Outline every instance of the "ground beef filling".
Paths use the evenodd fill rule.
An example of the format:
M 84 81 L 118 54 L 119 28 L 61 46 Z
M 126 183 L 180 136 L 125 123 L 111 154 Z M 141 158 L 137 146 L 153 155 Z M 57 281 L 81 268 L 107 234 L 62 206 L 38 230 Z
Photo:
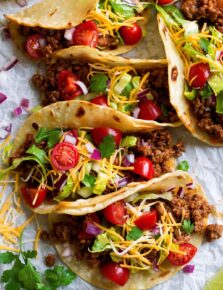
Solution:
M 67 70 L 71 71 L 78 76 L 81 81 L 85 83 L 86 86 L 89 86 L 89 82 L 87 78 L 89 71 L 89 65 L 76 65 L 69 61 L 60 59 L 53 63 L 48 62 L 46 66 L 46 71 L 45 75 L 39 74 L 33 75 L 32 80 L 33 85 L 39 90 L 41 91 L 42 98 L 42 102 L 44 106 L 56 102 L 65 100 L 61 94 L 58 89 L 58 79 L 59 73 L 63 70 Z M 145 87 L 143 88 L 149 88 L 154 100 L 161 108 L 163 112 L 162 116 L 157 119 L 158 122 L 169 122 L 171 123 L 179 120 L 177 116 L 176 112 L 173 107 L 170 103 L 169 98 L 168 76 L 166 68 L 161 68 L 159 69 L 155 69 L 150 71 L 150 75 Z M 141 71 L 140 74 L 143 75 L 148 71 Z
M 206 238 L 208 242 L 211 242 L 217 239 L 221 238 L 223 231 L 223 225 L 213 224 L 211 224 L 207 226 L 205 232 Z
M 207 22 L 211 24 L 214 24 L 216 28 L 222 32 L 223 32 L 223 4 L 222 0 L 184 0 L 183 3 L 181 7 L 182 11 L 187 19 L 194 20 L 202 21 L 203 22 Z
M 216 113 L 216 101 L 211 98 L 211 97 L 207 99 L 202 100 L 202 98 L 198 94 L 195 99 L 191 101 L 191 105 L 195 114 L 196 114 L 197 119 L 199 128 L 203 130 L 209 134 L 210 135 L 218 139 L 219 140 L 223 141 L 223 114 L 220 114 Z

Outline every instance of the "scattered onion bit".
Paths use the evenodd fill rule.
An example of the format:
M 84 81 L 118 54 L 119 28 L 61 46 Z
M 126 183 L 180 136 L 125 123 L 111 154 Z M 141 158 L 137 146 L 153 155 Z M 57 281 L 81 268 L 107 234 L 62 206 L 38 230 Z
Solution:
M 29 106 L 29 100 L 26 98 L 22 98 L 21 103 L 20 101 L 20 106 L 24 108 L 28 108 Z
M 13 116 L 16 117 L 17 117 L 22 114 L 22 108 L 20 107 L 16 107 L 13 111 Z
M 195 265 L 189 264 L 187 265 L 183 268 L 183 272 L 189 274 L 193 273 L 195 268 Z
M 0 93 L 0 104 L 4 102 L 7 98 L 7 96 L 2 93 Z

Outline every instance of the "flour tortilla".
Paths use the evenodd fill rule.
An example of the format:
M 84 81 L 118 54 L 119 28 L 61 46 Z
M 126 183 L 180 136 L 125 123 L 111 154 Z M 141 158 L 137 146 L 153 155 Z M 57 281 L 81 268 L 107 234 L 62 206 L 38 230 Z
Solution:
M 26 120 L 15 138 L 12 155 L 24 144 L 27 134 L 37 134 L 33 126 L 44 127 L 48 129 L 58 128 L 71 129 L 83 127 L 93 128 L 96 127 L 109 127 L 120 130 L 124 133 L 146 133 L 156 129 L 152 126 L 147 126 L 140 124 L 142 123 L 121 113 L 107 107 L 97 106 L 91 103 L 84 101 L 69 101 L 65 102 L 55 103 L 40 110 L 34 113 L 28 118 Z M 56 212 L 59 210 L 60 214 L 63 211 L 58 203 L 51 201 L 53 202 L 46 202 L 37 208 L 31 209 L 37 213 L 44 214 L 54 211 Z M 108 196 L 113 195 L 115 196 L 126 191 L 127 190 L 131 192 L 135 190 L 135 188 L 142 185 L 144 183 L 131 183 L 127 186 L 115 192 L 107 195 L 100 196 L 98 199 L 102 201 L 108 198 Z M 70 208 L 80 207 L 80 203 L 94 203 L 94 197 L 86 200 L 82 199 L 68 203 Z M 172 158 L 166 162 L 166 166 L 172 171 L 176 168 L 176 160 Z
M 102 289 L 125 290 L 131 290 L 146 289 L 154 287 L 156 285 L 169 279 L 184 267 L 184 266 L 177 267 L 172 265 L 167 261 L 162 264 L 162 268 L 166 270 L 163 272 L 156 272 L 152 270 L 148 271 L 141 271 L 135 274 L 131 274 L 128 283 L 123 287 L 119 287 L 102 276 L 99 269 L 89 266 L 87 262 L 83 260 L 80 261 L 75 258 L 75 249 L 73 246 L 74 253 L 73 257 L 63 257 L 62 254 L 65 249 L 64 245 L 58 244 L 54 244 L 63 262 L 74 272 L 83 279 L 92 284 Z M 132 192 L 127 191 L 117 196 L 112 197 L 101 203 L 95 203 L 93 207 L 87 206 L 79 209 L 79 214 L 77 210 L 76 215 L 83 215 L 101 210 L 115 201 L 124 199 L 135 193 L 156 192 L 162 191 L 164 192 L 174 186 L 181 186 L 184 188 L 189 183 L 194 182 L 190 175 L 181 171 L 176 171 L 176 173 L 166 174 L 159 178 L 150 181 L 143 184 L 141 188 L 137 188 Z M 190 242 L 197 247 L 199 247 L 203 239 L 203 235 L 193 234 Z M 63 215 L 51 214 L 49 217 L 50 228 L 52 224 L 63 219 Z M 195 183 L 195 189 L 198 194 L 205 195 L 200 185 Z
M 97 4 L 98 0 L 67 0 L 63 1 L 59 0 L 42 0 L 42 1 L 28 8 L 20 10 L 18 13 L 5 15 L 6 18 L 10 21 L 8 26 L 10 31 L 11 36 L 17 46 L 22 50 L 25 39 L 18 31 L 20 25 L 31 27 L 39 27 L 49 29 L 53 29 L 57 30 L 66 29 L 76 26 L 85 20 L 87 16 L 90 11 L 94 10 Z M 138 43 L 135 45 L 120 45 L 117 49 L 111 50 L 104 50 L 113 55 L 117 55 L 125 53 L 133 49 Z M 142 29 L 142 31 L 146 31 L 146 25 L 149 19 L 149 11 L 147 10 L 141 14 L 145 20 L 138 22 Z
M 185 83 L 184 74 L 184 63 L 175 45 L 167 26 L 159 13 L 157 16 L 159 30 L 164 46 L 167 58 L 168 64 L 169 89 L 170 91 L 170 100 L 177 113 L 179 118 L 185 126 L 192 134 L 193 136 L 206 143 L 213 146 L 223 146 L 223 142 L 212 136 L 199 128 L 197 122 L 197 118 L 193 111 L 191 107 L 190 102 L 184 95 L 184 81 Z

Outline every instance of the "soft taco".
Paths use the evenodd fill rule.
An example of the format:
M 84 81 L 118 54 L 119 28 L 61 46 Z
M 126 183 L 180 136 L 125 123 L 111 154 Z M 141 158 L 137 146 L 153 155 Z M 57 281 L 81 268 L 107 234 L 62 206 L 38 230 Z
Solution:
M 90 206 L 82 207 L 72 215 L 57 215 L 53 214 L 49 215 L 50 227 L 50 233 L 48 237 L 54 244 L 63 262 L 82 278 L 92 284 L 103 289 L 120 289 L 131 290 L 151 288 L 157 284 L 169 279 L 191 261 L 202 241 L 205 232 L 209 234 L 217 232 L 221 235 L 211 235 L 217 238 L 221 237 L 223 225 L 207 225 L 208 216 L 212 209 L 205 197 L 202 188 L 188 174 L 181 171 L 177 171 L 150 181 L 144 184 L 133 192 L 126 192 L 100 202 L 100 197 L 95 198 L 95 203 Z M 188 273 L 193 273 L 194 265 L 187 265 L 183 270 Z
M 0 171 L 0 176 L 18 168 L 22 182 L 19 187 L 25 200 L 32 209 L 38 213 L 46 213 L 59 210 L 62 205 L 66 205 L 67 209 L 78 206 L 86 199 L 90 205 L 94 201 L 94 196 L 102 196 L 102 201 L 106 195 L 112 194 L 117 195 L 126 190 L 132 190 L 141 182 L 154 178 L 175 169 L 175 158 L 181 155 L 184 150 L 183 143 L 174 143 L 170 133 L 166 129 L 150 131 L 153 129 L 136 123 L 124 115 L 108 108 L 99 107 L 84 101 L 57 102 L 33 114 L 27 119 L 15 138 L 10 156 L 11 166 Z
M 179 118 L 195 137 L 213 146 L 223 146 L 223 79 L 222 77 L 223 65 L 222 58 L 223 48 L 222 44 L 223 36 L 216 28 L 205 23 L 201 26 L 195 21 L 185 20 L 179 9 L 171 5 L 166 7 L 155 6 L 159 12 L 158 17 L 159 29 L 164 45 L 169 65 L 170 100 L 177 112 Z
M 49 0 L 43 0 L 35 5 L 20 11 L 15 14 L 5 15 L 9 22 L 9 29 L 12 37 L 15 42 L 21 49 L 25 49 L 29 56 L 35 59 L 40 59 L 43 57 L 49 56 L 52 52 L 75 45 L 86 45 L 100 49 L 116 55 L 129 51 L 141 40 L 145 31 L 145 25 L 149 18 L 148 4 L 143 1 L 125 1 L 111 0 L 107 1 L 103 0 L 69 0 L 65 1 L 57 0 L 53 1 Z
M 111 56 L 90 47 L 81 46 L 79 47 L 72 47 L 56 53 L 47 61 L 44 73 L 36 74 L 32 76 L 32 82 L 37 89 L 41 92 L 41 100 L 43 105 L 47 105 L 59 101 L 76 99 L 83 100 L 87 100 L 97 105 L 108 106 L 112 108 L 136 119 L 143 125 L 153 126 L 157 128 L 167 126 L 179 126 L 181 123 L 178 118 L 175 110 L 169 100 L 169 91 L 166 60 L 129 59 L 116 56 Z

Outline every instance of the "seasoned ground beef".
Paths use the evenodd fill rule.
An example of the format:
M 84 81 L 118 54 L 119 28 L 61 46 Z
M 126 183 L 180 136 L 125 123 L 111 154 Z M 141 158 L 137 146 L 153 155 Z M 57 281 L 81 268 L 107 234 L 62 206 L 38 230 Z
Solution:
M 115 37 L 113 37 L 109 35 L 102 36 L 104 35 L 99 35 L 98 44 L 98 46 L 104 48 L 112 50 L 117 48 L 119 43 L 118 42 L 117 38 Z
M 198 122 L 198 126 L 203 130 L 206 132 L 219 140 L 223 141 L 223 115 L 221 114 L 216 113 L 216 101 L 211 97 L 207 99 L 202 100 L 202 98 L 198 94 L 194 100 L 191 103 L 193 110 L 196 115 Z
M 51 254 L 48 254 L 45 258 L 45 263 L 47 267 L 53 267 L 55 265 L 56 259 L 55 255 Z
M 222 33 L 223 31 L 223 2 L 220 0 L 185 0 L 182 5 L 181 7 L 183 14 L 184 12 L 185 17 L 191 20 L 196 20 L 210 23 L 215 25 L 217 29 L 219 29 Z
M 223 225 L 213 224 L 211 224 L 207 226 L 205 230 L 205 235 L 208 242 L 212 242 L 214 240 L 218 239 L 222 237 L 223 229 Z

